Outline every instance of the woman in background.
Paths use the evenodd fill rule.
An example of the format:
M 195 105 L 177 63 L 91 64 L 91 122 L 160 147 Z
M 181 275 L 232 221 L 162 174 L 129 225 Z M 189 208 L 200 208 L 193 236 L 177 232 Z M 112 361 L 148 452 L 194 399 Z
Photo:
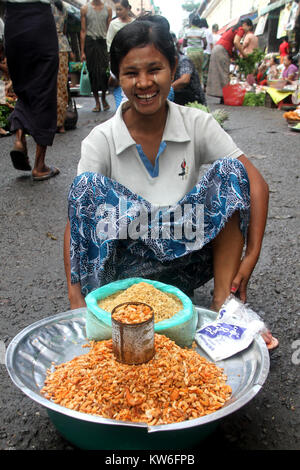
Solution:
M 230 62 L 234 49 L 238 50 L 243 58 L 244 57 L 243 48 L 241 41 L 245 34 L 251 30 L 252 22 L 250 19 L 246 19 L 225 31 L 218 42 L 213 48 L 210 61 L 206 92 L 208 95 L 220 98 L 220 102 L 223 103 L 223 87 L 227 85 L 230 79 L 229 74 L 230 66 Z
M 298 68 L 294 63 L 292 55 L 288 54 L 290 55 L 285 56 L 283 62 L 285 68 L 282 74 L 282 79 L 286 79 L 287 83 L 291 83 L 297 79 Z
M 107 37 L 106 39 L 108 52 L 110 51 L 110 47 L 115 34 L 127 24 L 132 22 L 135 18 L 131 12 L 131 7 L 128 0 L 119 0 L 115 5 L 117 18 L 113 19 L 110 23 L 107 33 Z
M 35 163 L 32 172 L 33 181 L 43 181 L 58 175 L 60 171 L 56 168 L 48 166 L 45 162 L 47 147 L 52 145 L 57 127 L 57 76 L 59 59 L 58 58 L 58 42 L 56 28 L 50 4 L 47 0 L 32 2 L 23 1 L 14 2 L 6 1 L 5 32 L 5 51 L 8 67 L 14 90 L 18 98 L 14 110 L 10 115 L 11 131 L 15 133 L 15 142 L 10 154 L 14 168 L 21 171 L 31 171 L 31 167 L 27 151 L 26 134 L 31 135 L 36 143 Z
M 59 50 L 59 67 L 57 81 L 57 133 L 65 133 L 64 124 L 66 115 L 66 111 L 68 103 L 68 92 L 67 88 L 68 78 L 68 54 L 71 50 L 66 34 L 66 23 L 68 14 L 66 9 L 61 0 L 55 0 L 52 5 L 52 9 L 57 30 Z

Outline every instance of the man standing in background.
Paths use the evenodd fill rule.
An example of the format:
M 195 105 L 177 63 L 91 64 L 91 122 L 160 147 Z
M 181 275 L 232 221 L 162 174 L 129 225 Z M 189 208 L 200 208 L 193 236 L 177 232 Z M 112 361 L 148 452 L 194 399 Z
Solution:
M 213 44 L 213 46 L 218 42 L 221 37 L 220 33 L 219 35 L 218 32 L 219 28 L 218 24 L 214 24 L 212 27 Z

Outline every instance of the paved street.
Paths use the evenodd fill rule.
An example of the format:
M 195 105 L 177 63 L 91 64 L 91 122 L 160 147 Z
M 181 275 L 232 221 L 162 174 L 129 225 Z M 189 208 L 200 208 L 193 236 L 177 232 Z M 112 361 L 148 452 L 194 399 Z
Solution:
M 198 448 L 213 448 L 217 442 L 220 449 L 263 449 L 272 450 L 279 449 L 292 450 L 300 448 L 299 370 L 300 366 L 299 267 L 297 256 L 297 238 L 299 230 L 299 162 L 300 134 L 289 130 L 280 110 L 264 108 L 225 107 L 230 114 L 230 120 L 225 123 L 226 129 L 239 146 L 263 174 L 270 187 L 270 207 L 265 239 L 261 257 L 252 277 L 248 292 L 248 299 L 252 308 L 258 312 L 264 312 L 264 319 L 280 342 L 280 347 L 271 353 L 270 373 L 263 388 L 253 400 L 237 412 L 224 419 L 207 443 L 200 444 Z M 20 450 L 24 449 L 55 450 L 73 449 L 72 445 L 60 436 L 49 419 L 46 410 L 28 398 L 11 383 L 4 364 L 4 351 L 14 336 L 27 326 L 43 318 L 69 309 L 63 263 L 63 236 L 67 215 L 67 196 L 70 185 L 76 173 L 81 141 L 97 123 L 113 115 L 113 111 L 97 114 L 90 112 L 94 104 L 91 98 L 77 98 L 79 117 L 77 129 L 55 137 L 54 145 L 47 151 L 47 163 L 59 167 L 62 173 L 58 176 L 45 182 L 32 182 L 30 175 L 14 170 L 9 157 L 9 151 L 13 143 L 13 137 L 0 139 L 1 247 L 0 346 L 0 450 Z M 209 305 L 211 285 L 207 285 L 199 290 L 195 299 L 203 306 Z M 29 138 L 29 153 L 33 162 L 34 142 Z M 108 98 L 112 111 L 115 105 L 110 94 Z M 211 109 L 222 107 L 210 101 Z

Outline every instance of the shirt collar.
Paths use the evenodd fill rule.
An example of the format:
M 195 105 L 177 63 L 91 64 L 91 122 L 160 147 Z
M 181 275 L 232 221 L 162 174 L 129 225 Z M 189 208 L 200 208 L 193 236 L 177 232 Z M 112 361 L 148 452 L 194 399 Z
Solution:
M 184 142 L 192 140 L 191 139 L 186 130 L 184 124 L 183 119 L 179 110 L 179 106 L 169 101 L 167 101 L 169 109 L 166 123 L 162 139 L 162 141 Z M 116 149 L 116 155 L 121 154 L 125 150 L 131 146 L 136 145 L 136 143 L 130 134 L 122 116 L 125 105 L 126 107 L 126 102 L 120 105 L 117 110 L 113 120 L 112 131 Z

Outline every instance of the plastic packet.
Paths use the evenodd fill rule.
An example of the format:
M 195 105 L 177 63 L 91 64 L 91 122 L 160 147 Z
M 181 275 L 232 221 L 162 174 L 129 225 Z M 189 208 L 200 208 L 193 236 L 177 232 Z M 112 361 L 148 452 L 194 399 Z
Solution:
M 5 82 L 2 80 L 0 80 L 0 104 L 5 104 L 6 102 L 6 97 L 5 86 Z
M 266 332 L 266 327 L 263 321 L 248 305 L 241 302 L 238 298 L 231 294 L 226 300 L 219 312 L 215 321 L 207 323 L 196 331 L 195 339 L 199 346 L 215 361 L 223 360 L 247 348 L 252 342 L 256 335 Z

